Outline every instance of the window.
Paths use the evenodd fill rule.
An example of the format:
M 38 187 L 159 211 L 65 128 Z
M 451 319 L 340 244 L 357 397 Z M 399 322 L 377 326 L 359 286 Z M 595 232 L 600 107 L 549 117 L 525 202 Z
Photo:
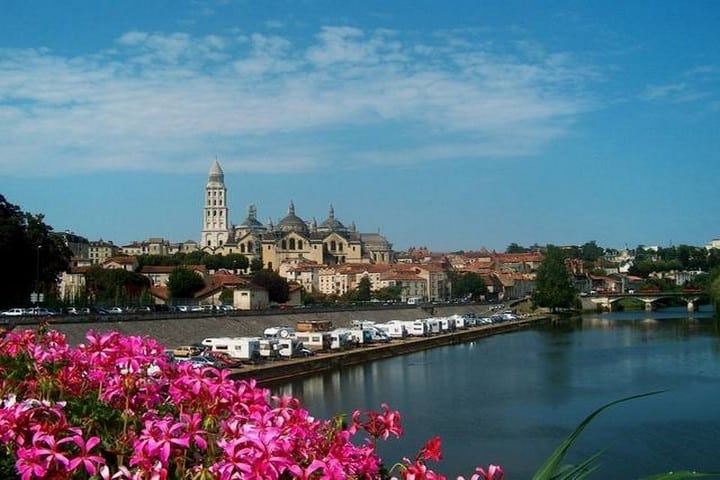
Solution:
M 249 253 L 253 251 L 253 243 L 252 241 L 248 241 L 247 244 L 247 250 Z
M 295 250 L 295 239 L 293 238 L 292 237 L 289 241 L 289 249 L 291 250 Z
M 245 253 L 245 244 L 241 244 L 240 247 L 240 251 L 241 253 Z
M 298 249 L 301 250 L 303 249 L 303 244 L 302 240 L 299 240 L 298 243 Z
M 286 250 L 287 248 L 287 243 L 285 239 L 284 238 L 281 242 L 281 249 Z

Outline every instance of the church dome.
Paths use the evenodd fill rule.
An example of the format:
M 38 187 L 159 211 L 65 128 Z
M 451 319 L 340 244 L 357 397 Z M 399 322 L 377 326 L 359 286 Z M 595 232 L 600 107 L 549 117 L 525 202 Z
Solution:
M 295 215 L 295 210 L 293 202 L 291 202 L 288 210 L 288 214 L 277 224 L 277 229 L 284 233 L 295 232 L 300 233 L 304 235 L 308 235 L 308 228 L 306 224 L 302 219 Z
M 328 218 L 323 222 L 322 222 L 318 228 L 319 231 L 336 232 L 346 232 L 347 228 L 338 220 L 335 217 L 334 213 L 334 209 L 331 204 Z
M 262 223 L 257 220 L 257 211 L 255 205 L 250 205 L 248 208 L 248 213 L 247 217 L 239 227 L 246 230 L 258 231 L 260 230 L 265 232 L 266 228 Z

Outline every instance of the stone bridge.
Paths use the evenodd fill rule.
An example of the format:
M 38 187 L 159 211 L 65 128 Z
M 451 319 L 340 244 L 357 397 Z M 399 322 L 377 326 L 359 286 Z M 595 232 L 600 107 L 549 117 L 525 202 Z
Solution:
M 628 298 L 636 299 L 644 303 L 646 311 L 651 311 L 656 309 L 656 302 L 662 299 L 681 299 L 686 302 L 688 311 L 695 311 L 697 307 L 697 303 L 705 294 L 698 290 L 685 290 L 681 292 L 649 292 L 627 293 L 600 293 L 588 298 L 591 302 L 609 311 L 613 311 L 613 305 L 620 300 Z

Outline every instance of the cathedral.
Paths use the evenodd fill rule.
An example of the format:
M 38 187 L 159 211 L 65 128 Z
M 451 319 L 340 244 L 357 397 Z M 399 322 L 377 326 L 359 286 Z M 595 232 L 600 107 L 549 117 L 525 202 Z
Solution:
M 331 265 L 347 263 L 391 263 L 393 259 L 392 245 L 379 233 L 358 233 L 353 222 L 348 228 L 335 218 L 334 209 L 330 206 L 328 218 L 319 225 L 314 219 L 309 223 L 296 215 L 294 203 L 290 202 L 287 214 L 275 226 L 271 220 L 266 226 L 257 220 L 257 210 L 253 204 L 248 207 L 247 218 L 239 225 L 230 224 L 228 201 L 223 171 L 217 159 L 210 168 L 205 194 L 201 248 L 206 251 L 219 254 L 237 253 L 245 255 L 250 261 L 261 258 L 264 268 L 277 270 L 282 263 L 295 263 L 312 262 L 323 265 Z

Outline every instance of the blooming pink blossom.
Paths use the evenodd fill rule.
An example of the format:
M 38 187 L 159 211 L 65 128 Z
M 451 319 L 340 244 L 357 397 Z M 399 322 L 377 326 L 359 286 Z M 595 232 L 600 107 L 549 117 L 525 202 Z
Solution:
M 20 479 L 93 477 L 108 480 L 164 480 L 169 478 L 270 479 L 292 478 L 312 480 L 380 479 L 382 462 L 374 443 L 403 433 L 400 413 L 383 404 L 380 411 L 354 412 L 347 427 L 337 420 L 315 420 L 295 397 L 271 397 L 268 390 L 258 387 L 254 380 L 232 381 L 228 371 L 168 363 L 163 346 L 150 338 L 89 331 L 85 343 L 73 349 L 62 334 L 44 328 L 11 332 L 0 340 L 0 442 L 14 458 Z M 427 467 L 425 461 L 441 459 L 441 441 L 437 436 L 424 444 L 414 461 L 405 460 L 398 473 L 406 480 L 437 480 L 445 478 Z M 487 470 L 478 468 L 471 480 L 502 480 L 502 469 L 492 465 Z

